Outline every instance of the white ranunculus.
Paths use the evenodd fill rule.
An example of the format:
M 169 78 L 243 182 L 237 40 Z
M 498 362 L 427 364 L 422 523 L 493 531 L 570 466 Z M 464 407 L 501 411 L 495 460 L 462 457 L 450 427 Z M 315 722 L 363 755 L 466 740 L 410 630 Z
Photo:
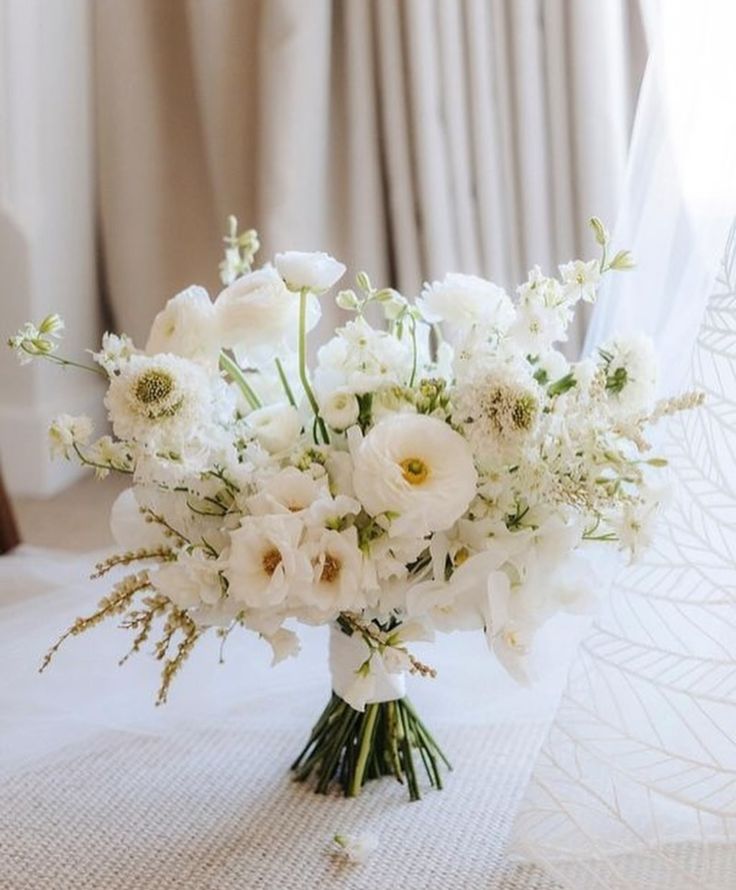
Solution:
M 304 526 L 298 518 L 286 515 L 247 516 L 242 519 L 239 527 L 230 533 L 230 550 L 225 562 L 225 576 L 229 582 L 228 597 L 253 608 L 265 608 L 279 606 L 284 603 L 291 591 L 298 592 L 312 582 L 312 565 L 300 546 Z
M 152 325 L 145 350 L 148 355 L 167 353 L 180 356 L 212 366 L 217 366 L 221 346 L 218 329 L 215 308 L 206 290 L 198 286 L 191 286 L 170 299 L 163 310 L 158 313 Z
M 315 293 L 321 293 L 329 289 L 342 277 L 346 270 L 345 265 L 323 252 L 311 252 L 289 251 L 276 254 L 274 263 L 279 274 L 289 288 L 295 292 L 305 288 Z
M 272 454 L 283 452 L 294 446 L 299 438 L 301 427 L 301 422 L 297 410 L 291 405 L 282 403 L 267 406 L 257 409 L 247 415 L 246 421 L 260 445 Z
M 284 284 L 278 272 L 272 267 L 267 266 L 241 277 L 219 294 L 215 302 L 220 341 L 225 348 L 233 348 L 240 359 L 256 363 L 269 363 L 287 344 L 296 342 L 299 316 L 299 300 Z M 313 297 L 309 300 L 307 315 L 307 330 L 311 330 L 319 320 L 321 311 L 317 300 Z
M 423 415 L 397 414 L 386 418 L 378 423 L 358 445 L 353 439 L 354 455 L 354 486 L 356 495 L 371 516 L 387 514 L 391 520 L 390 535 L 395 536 L 412 533 L 415 537 L 448 528 L 464 513 L 476 493 L 477 476 L 471 451 L 466 441 L 443 421 Z
M 417 304 L 426 321 L 432 323 L 443 321 L 457 332 L 467 331 L 471 326 L 479 326 L 501 332 L 505 332 L 513 322 L 515 313 L 512 303 L 503 289 L 489 281 L 476 276 L 457 273 L 448 273 L 443 280 L 425 285 Z
M 343 431 L 357 422 L 360 409 L 356 396 L 349 392 L 337 390 L 320 401 L 320 414 L 329 427 L 338 431 Z

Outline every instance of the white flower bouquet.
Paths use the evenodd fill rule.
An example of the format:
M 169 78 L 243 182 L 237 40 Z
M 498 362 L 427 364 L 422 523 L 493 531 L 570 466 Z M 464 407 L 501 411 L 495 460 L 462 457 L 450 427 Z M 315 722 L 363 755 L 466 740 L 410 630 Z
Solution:
M 288 252 L 253 272 L 256 233 L 239 234 L 232 218 L 221 273 L 225 288 L 214 301 L 198 286 L 176 295 L 155 319 L 144 351 L 125 336 L 106 334 L 90 365 L 62 358 L 57 347 L 63 324 L 57 315 L 25 327 L 9 341 L 22 359 L 41 358 L 102 374 L 112 434 L 93 440 L 89 419 L 60 416 L 50 428 L 52 450 L 94 469 L 96 475 L 127 474 L 132 482 L 113 509 L 112 525 L 121 552 L 98 566 L 96 575 L 140 562 L 143 569 L 121 578 L 91 616 L 78 619 L 61 640 L 116 616 L 133 635 L 133 652 L 155 639 L 152 650 L 163 666 L 158 702 L 165 702 L 171 681 L 203 634 L 247 630 L 271 644 L 274 663 L 299 652 L 298 623 L 329 626 L 332 697 L 293 766 L 298 780 L 313 778 L 320 793 L 337 781 L 347 795 L 357 795 L 367 780 L 389 774 L 406 783 L 411 799 L 420 797 L 417 753 L 430 784 L 440 788 L 445 757 L 404 694 L 405 674 L 434 675 L 411 651 L 411 644 L 440 632 L 478 630 L 511 675 L 525 681 L 537 631 L 557 611 L 579 611 L 591 595 L 585 553 L 608 542 L 635 555 L 645 543 L 659 499 L 652 481 L 665 462 L 652 455 L 644 433 L 664 416 L 699 404 L 698 393 L 656 402 L 654 350 L 644 337 L 614 339 L 593 358 L 570 364 L 558 349 L 579 301 L 593 302 L 602 274 L 631 267 L 627 251 L 609 257 L 609 236 L 598 220 L 591 221 L 602 258 L 561 266 L 559 279 L 533 269 L 514 300 L 490 281 L 458 273 L 426 286 L 414 303 L 391 288 L 375 289 L 365 273 L 335 299 L 351 317 L 319 350 L 313 368 L 307 366 L 307 334 L 320 318 L 320 298 L 342 278 L 345 266 L 325 254 Z

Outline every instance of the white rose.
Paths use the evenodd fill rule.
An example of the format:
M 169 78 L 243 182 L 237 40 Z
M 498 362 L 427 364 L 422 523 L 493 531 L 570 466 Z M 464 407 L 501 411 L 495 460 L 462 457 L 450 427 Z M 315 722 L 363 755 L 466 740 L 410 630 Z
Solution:
M 360 410 L 358 400 L 352 393 L 343 391 L 335 391 L 320 402 L 320 414 L 328 426 L 338 431 L 343 431 L 357 422 Z
M 283 452 L 295 445 L 299 437 L 301 429 L 301 422 L 297 411 L 293 406 L 283 403 L 263 407 L 255 410 L 247 415 L 246 422 L 253 432 L 260 445 L 272 454 Z
M 244 275 L 220 293 L 215 302 L 215 307 L 222 346 L 234 349 L 238 357 L 258 364 L 270 362 L 276 353 L 282 350 L 289 341 L 296 341 L 298 329 L 299 299 L 286 288 L 278 272 L 273 267 L 267 266 L 259 270 Z M 319 320 L 321 311 L 317 299 L 312 296 L 308 304 L 307 319 L 307 330 L 311 330 Z
M 354 485 L 356 496 L 370 515 L 392 514 L 390 536 L 411 534 L 416 537 L 448 528 L 464 513 L 476 493 L 477 476 L 470 447 L 464 438 L 443 421 L 423 415 L 397 414 L 380 421 L 356 447 L 354 438 Z
M 329 289 L 342 277 L 346 270 L 345 265 L 323 252 L 311 252 L 290 251 L 276 254 L 274 262 L 279 274 L 291 290 L 298 291 L 305 288 L 315 293 L 321 293 Z
M 148 355 L 167 353 L 184 357 L 210 365 L 218 365 L 220 346 L 215 309 L 205 289 L 198 286 L 191 286 L 170 299 L 163 310 L 158 313 L 152 325 L 145 350 Z
M 514 320 L 515 314 L 512 303 L 504 290 L 491 282 L 476 276 L 456 273 L 450 273 L 442 280 L 425 285 L 420 298 L 416 302 L 426 321 L 432 323 L 443 321 L 458 332 L 466 331 L 474 325 L 491 328 L 501 332 L 506 332 Z

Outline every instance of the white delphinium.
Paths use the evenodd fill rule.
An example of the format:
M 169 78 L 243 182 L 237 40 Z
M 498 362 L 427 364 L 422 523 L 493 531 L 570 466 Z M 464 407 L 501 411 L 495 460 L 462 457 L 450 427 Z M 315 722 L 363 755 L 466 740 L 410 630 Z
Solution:
M 651 408 L 656 391 L 657 381 L 657 369 L 656 354 L 651 339 L 642 333 L 624 337 L 617 337 L 599 349 L 606 375 L 606 389 L 611 405 L 618 414 L 638 414 Z
M 226 348 L 233 348 L 241 363 L 247 361 L 259 364 L 271 363 L 276 355 L 280 354 L 286 345 L 295 345 L 299 314 L 299 299 L 285 285 L 278 272 L 273 267 L 265 266 L 237 279 L 219 294 L 215 303 L 221 345 Z M 307 302 L 306 320 L 306 330 L 311 330 L 319 321 L 321 310 L 317 299 L 311 295 Z
M 206 290 L 199 286 L 190 286 L 170 299 L 164 308 L 156 316 L 151 327 L 145 350 L 148 355 L 163 353 L 169 353 L 200 362 L 210 367 L 217 367 L 221 346 L 216 309 Z
M 392 415 L 381 421 L 359 442 L 352 438 L 355 494 L 371 516 L 384 515 L 390 522 L 390 535 L 413 534 L 416 538 L 449 527 L 464 513 L 475 494 L 477 477 L 472 455 L 467 442 L 447 424 L 440 420 L 422 415 Z
M 247 415 L 246 423 L 261 446 L 273 454 L 284 452 L 295 446 L 299 438 L 301 430 L 301 421 L 297 410 L 291 405 L 284 403 L 277 403 L 254 410 Z
M 337 431 L 343 431 L 357 422 L 360 412 L 360 408 L 357 398 L 353 393 L 340 390 L 336 390 L 320 400 L 320 413 L 327 425 Z
M 59 456 L 69 459 L 77 447 L 85 446 L 88 442 L 93 431 L 93 425 L 91 419 L 87 416 L 73 416 L 66 414 L 61 414 L 54 419 L 50 425 L 48 432 L 49 447 L 52 456 Z
M 515 314 L 513 306 L 504 290 L 491 282 L 476 276 L 450 272 L 441 280 L 425 285 L 416 304 L 427 323 L 446 322 L 455 336 L 475 326 L 488 332 L 505 333 L 514 321 Z
M 212 415 L 213 381 L 202 366 L 191 361 L 177 356 L 162 354 L 153 357 L 134 355 L 121 365 L 118 373 L 111 378 L 105 401 L 116 436 L 148 445 L 164 442 L 173 447 L 184 443 L 209 425 Z
M 120 367 L 133 355 L 139 353 L 130 337 L 124 334 L 120 335 L 107 332 L 103 335 L 100 351 L 91 353 L 93 360 L 98 364 L 111 376 L 119 371 Z
M 600 260 L 585 261 L 575 260 L 559 266 L 559 270 L 563 283 L 565 295 L 574 303 L 580 300 L 591 303 L 595 301 L 601 277 Z
M 180 554 L 176 561 L 163 563 L 156 571 L 151 573 L 151 582 L 154 588 L 182 610 L 203 605 L 215 605 L 223 595 L 223 585 L 219 574 L 222 569 L 222 563 L 206 557 L 199 551 L 195 551 L 191 554 Z
M 505 463 L 512 459 L 523 441 L 529 438 L 535 431 L 541 410 L 541 392 L 538 385 L 531 375 L 529 367 L 518 362 L 499 361 L 494 364 L 483 367 L 477 377 L 457 389 L 453 402 L 453 422 L 462 429 L 475 454 L 484 461 L 492 464 Z
M 275 266 L 279 274 L 289 288 L 294 291 L 306 289 L 316 293 L 321 293 L 328 290 L 342 277 L 346 270 L 345 265 L 323 252 L 311 252 L 289 251 L 276 254 L 274 261 Z
M 226 561 L 225 576 L 229 582 L 228 598 L 256 609 L 284 604 L 291 590 L 297 592 L 311 584 L 313 575 L 312 566 L 307 556 L 300 546 L 304 530 L 303 524 L 298 518 L 286 515 L 244 516 L 239 527 L 230 533 L 230 546 Z
M 363 317 L 359 317 L 338 330 L 336 335 L 319 349 L 314 380 L 317 391 L 325 396 L 336 390 L 360 395 L 392 385 L 405 385 L 410 378 L 413 360 L 411 343 L 408 338 L 401 340 L 389 333 L 372 328 Z

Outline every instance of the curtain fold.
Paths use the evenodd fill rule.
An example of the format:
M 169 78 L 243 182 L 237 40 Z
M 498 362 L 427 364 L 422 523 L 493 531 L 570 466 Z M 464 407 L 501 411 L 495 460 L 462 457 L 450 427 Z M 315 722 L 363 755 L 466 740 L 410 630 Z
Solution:
M 511 289 L 534 261 L 549 267 L 592 249 L 583 224 L 592 211 L 611 219 L 623 170 L 632 105 L 643 59 L 629 36 L 641 28 L 628 0 L 607 0 L 595 14 L 583 0 L 240 0 L 125 0 L 95 2 L 95 22 L 100 220 L 105 271 L 115 323 L 141 341 L 154 314 L 172 294 L 194 280 L 217 289 L 216 271 L 226 216 L 234 212 L 244 225 L 260 229 L 264 258 L 279 248 L 325 249 L 345 259 L 352 273 L 366 267 L 375 281 L 416 295 L 423 281 L 457 270 L 486 275 Z

